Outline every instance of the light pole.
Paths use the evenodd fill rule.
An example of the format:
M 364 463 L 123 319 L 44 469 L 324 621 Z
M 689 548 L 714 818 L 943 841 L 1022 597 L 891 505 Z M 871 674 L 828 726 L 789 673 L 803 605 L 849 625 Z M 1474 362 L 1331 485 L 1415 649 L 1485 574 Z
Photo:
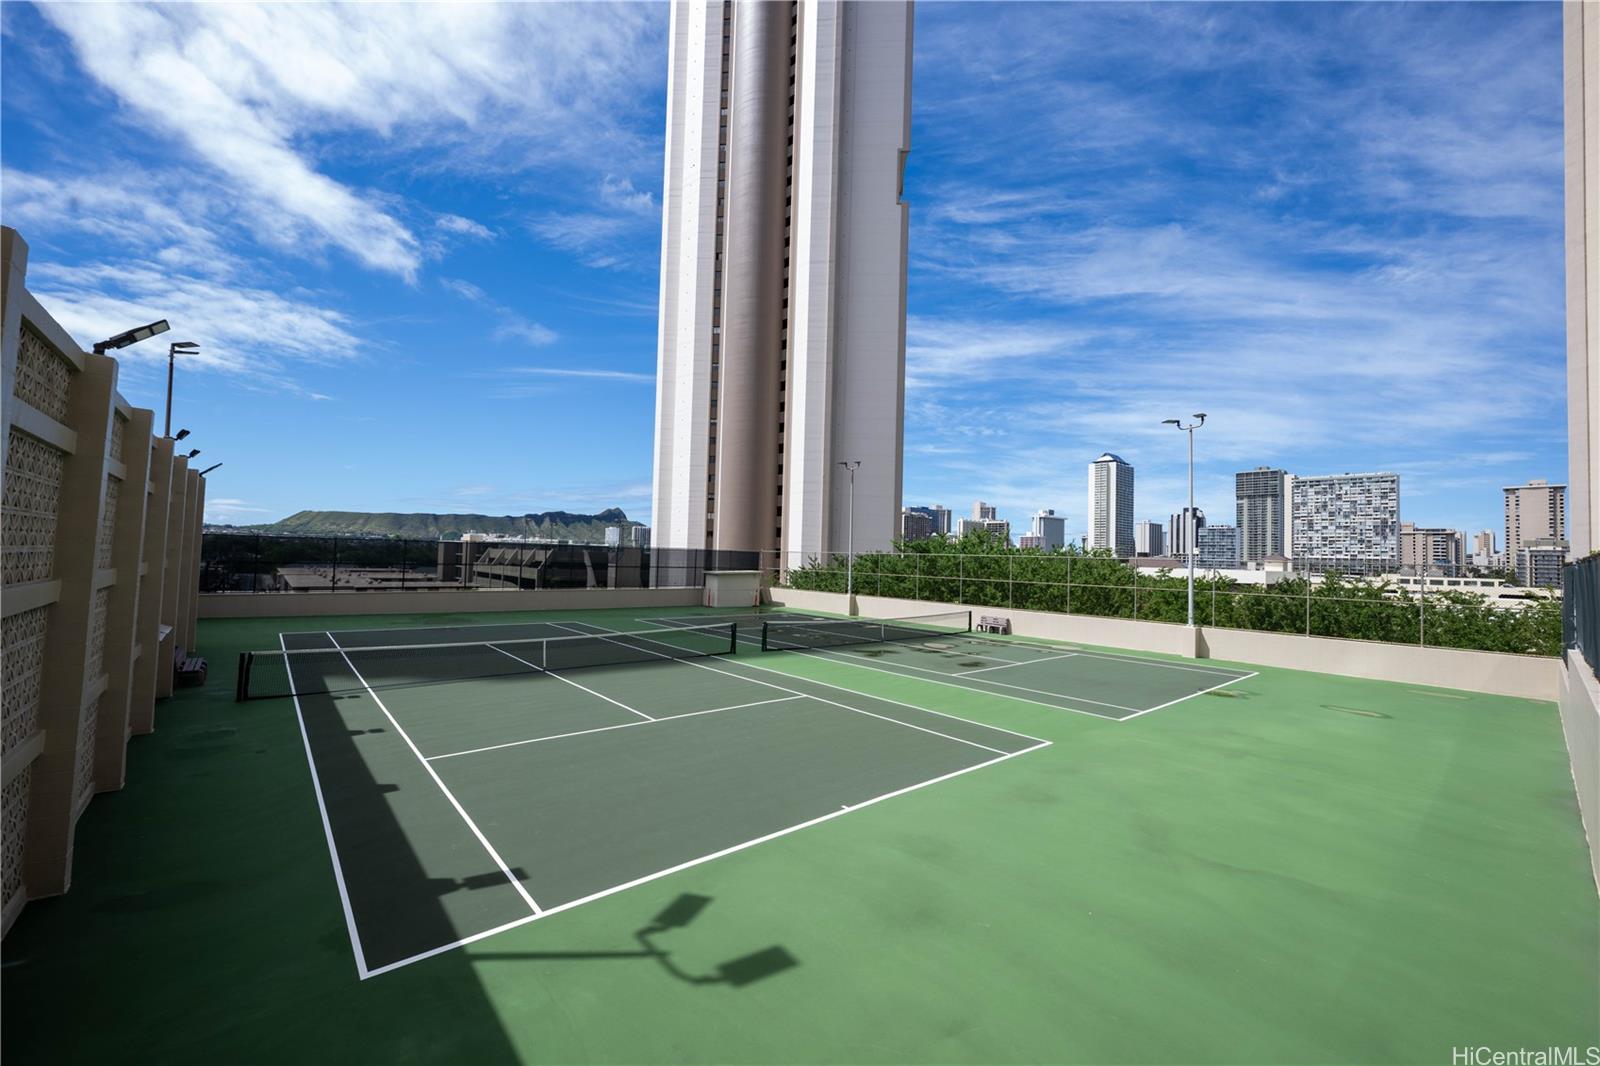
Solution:
M 847 599 L 853 598 L 853 522 L 855 494 L 855 474 L 861 465 L 861 459 L 850 461 L 839 461 L 837 465 L 846 468 L 849 474 L 850 491 L 847 523 Z
M 1163 420 L 1163 424 L 1170 424 L 1188 433 L 1188 509 L 1181 527 L 1184 533 L 1186 553 L 1188 558 L 1187 593 L 1187 623 L 1192 629 L 1195 625 L 1194 595 L 1195 585 L 1195 562 L 1197 533 L 1195 521 L 1194 488 L 1194 453 L 1193 432 L 1205 423 L 1206 413 L 1198 413 L 1192 416 L 1196 420 L 1186 426 L 1178 419 Z
M 188 353 L 198 350 L 199 343 L 186 341 L 184 342 L 175 342 L 169 345 L 169 366 L 168 370 L 164 436 L 171 436 L 171 417 L 175 356 L 180 351 Z

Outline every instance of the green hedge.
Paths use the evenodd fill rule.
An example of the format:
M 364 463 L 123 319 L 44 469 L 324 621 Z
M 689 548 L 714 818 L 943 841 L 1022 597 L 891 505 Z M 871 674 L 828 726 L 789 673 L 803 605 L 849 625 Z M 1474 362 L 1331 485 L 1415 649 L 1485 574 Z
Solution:
M 1015 549 L 988 533 L 974 533 L 958 540 L 924 540 L 897 544 L 895 553 L 864 553 L 855 558 L 854 581 L 857 593 L 916 600 L 1181 623 L 1187 619 L 1186 576 L 1166 570 L 1149 577 L 1105 551 Z M 1554 599 L 1532 601 L 1517 609 L 1497 608 L 1484 598 L 1461 592 L 1429 592 L 1425 604 L 1409 592 L 1332 575 L 1317 585 L 1299 577 L 1261 588 L 1209 576 L 1196 580 L 1196 619 L 1201 624 L 1229 628 L 1370 640 L 1479 650 L 1558 656 L 1561 649 L 1560 602 Z M 844 593 L 847 579 L 845 565 L 814 559 L 788 573 L 789 588 Z

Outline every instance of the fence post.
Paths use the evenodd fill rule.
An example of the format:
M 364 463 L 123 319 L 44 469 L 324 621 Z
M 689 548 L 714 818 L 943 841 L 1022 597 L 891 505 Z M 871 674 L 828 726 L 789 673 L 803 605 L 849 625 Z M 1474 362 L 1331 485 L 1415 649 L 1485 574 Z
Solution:
M 332 544 L 332 564 L 330 570 L 330 591 L 337 592 L 338 552 L 339 537 L 335 536 L 331 538 Z
M 1071 607 L 1072 593 L 1072 554 L 1067 554 L 1067 568 L 1065 586 L 1066 597 L 1065 602 L 1065 609 L 1064 613 L 1068 614 L 1072 613 Z
M 1420 592 L 1419 599 L 1419 646 L 1425 647 L 1425 623 L 1427 567 L 1424 563 L 1421 568 L 1419 588 Z
M 1304 576 L 1305 588 L 1305 635 L 1310 637 L 1311 587 L 1311 575 L 1309 569 Z
M 922 554 L 918 553 L 915 557 L 916 561 L 916 571 L 914 577 L 914 592 L 913 599 L 920 600 L 920 580 L 922 567 L 921 562 Z
M 1210 623 L 1212 628 L 1216 628 L 1216 602 L 1218 578 L 1217 572 L 1213 571 L 1211 578 L 1211 619 Z
M 1014 609 L 1014 556 L 1007 556 L 1008 562 L 1008 609 Z
M 964 552 L 958 555 L 958 590 L 957 603 L 964 603 Z
M 1140 619 L 1139 606 L 1139 598 L 1138 569 L 1136 565 L 1132 566 L 1133 580 L 1133 594 L 1134 620 Z

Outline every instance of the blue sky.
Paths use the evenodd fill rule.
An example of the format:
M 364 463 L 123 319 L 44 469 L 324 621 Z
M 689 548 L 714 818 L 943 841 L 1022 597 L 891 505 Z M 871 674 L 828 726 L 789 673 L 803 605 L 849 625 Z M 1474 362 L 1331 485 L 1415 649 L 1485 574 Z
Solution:
M 912 205 L 905 500 L 966 510 L 981 496 L 1017 525 L 1046 505 L 1083 530 L 1086 463 L 1110 449 L 1136 466 L 1138 514 L 1161 519 L 1183 503 L 1183 440 L 1159 420 L 1206 410 L 1196 492 L 1208 514 L 1232 515 L 1232 472 L 1265 463 L 1303 474 L 1384 469 L 1402 474 L 1402 518 L 1424 524 L 1500 529 L 1500 485 L 1565 474 L 1560 5 L 922 4 L 917 5 L 913 137 L 906 189 Z M 159 316 L 203 351 L 180 370 L 175 417 L 213 463 L 210 519 L 270 521 L 302 508 L 506 512 L 615 506 L 649 520 L 667 10 L 659 5 L 154 7 L 3 5 L 3 214 L 32 244 L 30 285 L 82 343 Z M 122 391 L 137 406 L 162 407 L 165 348 L 154 341 L 126 350 Z

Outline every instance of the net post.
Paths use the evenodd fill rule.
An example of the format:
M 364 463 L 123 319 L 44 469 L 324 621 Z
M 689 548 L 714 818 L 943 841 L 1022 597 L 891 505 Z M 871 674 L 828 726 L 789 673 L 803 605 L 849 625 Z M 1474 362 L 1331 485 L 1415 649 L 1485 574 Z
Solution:
M 241 651 L 239 659 L 238 675 L 236 685 L 236 702 L 244 702 L 248 697 L 248 681 L 252 657 L 252 653 L 248 651 Z
M 733 622 L 729 624 L 729 647 L 728 654 L 733 655 L 737 654 L 737 622 Z
M 970 609 L 965 612 L 966 618 L 966 632 L 972 632 L 972 612 Z
M 770 622 L 762 622 L 761 648 L 762 652 L 766 652 L 770 650 L 768 642 L 769 638 L 769 632 Z

